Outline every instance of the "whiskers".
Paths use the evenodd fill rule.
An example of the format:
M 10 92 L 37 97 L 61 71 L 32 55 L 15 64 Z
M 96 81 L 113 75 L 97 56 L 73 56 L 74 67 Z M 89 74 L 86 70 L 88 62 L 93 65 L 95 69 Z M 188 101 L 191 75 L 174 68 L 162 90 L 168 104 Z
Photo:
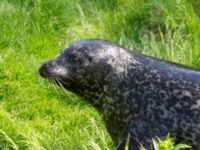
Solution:
M 71 78 L 60 75 L 59 76 L 55 74 L 51 74 L 48 78 L 50 81 L 51 82 L 53 83 L 53 87 L 54 87 L 57 93 L 59 93 L 58 90 L 57 86 L 54 85 L 59 85 L 65 92 L 66 94 L 67 92 L 68 91 L 64 88 L 63 84 L 67 86 L 70 86 L 70 82 L 75 81 Z

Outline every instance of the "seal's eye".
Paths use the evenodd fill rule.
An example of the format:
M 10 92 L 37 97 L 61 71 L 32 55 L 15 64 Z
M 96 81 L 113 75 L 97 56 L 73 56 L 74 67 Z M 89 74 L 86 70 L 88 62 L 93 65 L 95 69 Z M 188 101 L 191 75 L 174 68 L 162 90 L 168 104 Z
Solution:
M 70 55 L 69 60 L 75 62 L 79 62 L 80 61 L 80 57 L 79 59 L 75 54 L 71 54 L 73 55 Z
M 91 63 L 92 61 L 92 57 L 88 57 L 89 62 Z

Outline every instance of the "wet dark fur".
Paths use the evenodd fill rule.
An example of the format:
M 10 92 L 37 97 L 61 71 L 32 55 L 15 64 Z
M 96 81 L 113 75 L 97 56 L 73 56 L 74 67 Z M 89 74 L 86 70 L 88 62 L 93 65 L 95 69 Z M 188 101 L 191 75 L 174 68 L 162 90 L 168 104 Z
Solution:
M 61 55 L 54 59 L 43 64 L 40 70 L 41 76 L 54 80 L 58 84 L 75 93 L 80 95 L 90 102 L 102 115 L 106 124 L 108 130 L 112 138 L 118 147 L 118 149 L 124 149 L 124 144 L 130 134 L 129 149 L 138 150 L 141 144 L 148 148 L 152 146 L 152 138 L 158 137 L 163 138 L 170 132 L 172 137 L 176 137 L 176 143 L 185 143 L 191 145 L 193 150 L 200 150 L 200 72 L 184 66 L 181 66 L 154 58 L 132 52 L 124 48 L 107 41 L 101 40 L 81 40 L 72 45 L 64 50 Z

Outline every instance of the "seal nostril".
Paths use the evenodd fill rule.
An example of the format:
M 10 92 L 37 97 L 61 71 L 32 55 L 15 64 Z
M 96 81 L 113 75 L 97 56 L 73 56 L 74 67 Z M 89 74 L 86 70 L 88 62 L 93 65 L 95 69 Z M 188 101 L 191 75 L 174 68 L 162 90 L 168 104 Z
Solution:
M 44 63 L 47 65 L 48 65 L 48 67 L 52 68 L 54 66 L 53 62 L 49 62 L 48 64 Z

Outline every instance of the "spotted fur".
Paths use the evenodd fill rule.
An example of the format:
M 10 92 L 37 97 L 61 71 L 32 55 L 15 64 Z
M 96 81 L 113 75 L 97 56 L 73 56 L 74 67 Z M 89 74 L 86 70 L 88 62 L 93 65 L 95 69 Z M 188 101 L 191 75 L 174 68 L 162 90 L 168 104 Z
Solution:
M 176 138 L 176 142 L 186 143 L 192 146 L 192 150 L 200 150 L 200 72 L 196 70 L 183 66 L 164 61 L 151 57 L 135 53 L 124 48 L 107 41 L 101 40 L 82 40 L 73 44 L 67 48 L 56 58 L 43 64 L 40 70 L 41 76 L 46 77 L 52 80 L 56 83 L 77 94 L 83 97 L 91 103 L 102 115 L 108 130 L 114 142 L 118 145 L 118 149 L 123 149 L 128 135 L 130 135 L 129 149 L 138 150 L 141 144 L 149 149 L 152 144 L 152 138 L 158 137 L 163 138 L 169 133 Z

